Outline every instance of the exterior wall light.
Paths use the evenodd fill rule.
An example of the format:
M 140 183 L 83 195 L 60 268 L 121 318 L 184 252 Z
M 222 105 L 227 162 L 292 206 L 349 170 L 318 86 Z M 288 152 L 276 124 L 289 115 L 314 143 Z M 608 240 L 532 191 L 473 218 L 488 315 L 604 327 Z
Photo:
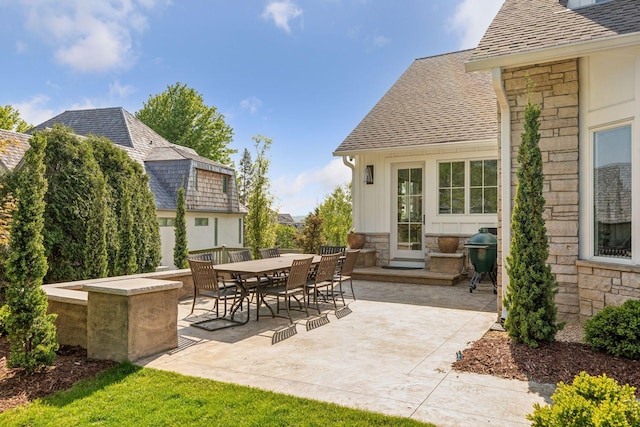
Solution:
M 365 166 L 364 175 L 364 182 L 367 184 L 373 184 L 374 182 L 374 166 L 372 165 L 367 165 Z

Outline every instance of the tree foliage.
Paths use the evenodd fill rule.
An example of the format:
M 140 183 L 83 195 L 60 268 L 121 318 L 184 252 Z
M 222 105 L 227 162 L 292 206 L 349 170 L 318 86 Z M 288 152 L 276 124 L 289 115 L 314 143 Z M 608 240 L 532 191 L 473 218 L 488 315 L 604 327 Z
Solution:
M 176 213 L 174 229 L 175 238 L 174 251 L 174 264 L 178 269 L 188 268 L 188 248 L 186 224 L 186 218 L 185 195 L 184 189 L 182 186 L 178 189 L 176 203 Z
M 305 224 L 298 239 L 298 244 L 304 253 L 317 253 L 320 246 L 325 244 L 326 242 L 324 235 L 324 220 L 320 215 L 317 207 L 312 214 L 311 212 L 305 219 Z
M 337 186 L 331 194 L 327 196 L 318 208 L 318 215 L 323 218 L 323 226 L 325 239 L 328 244 L 338 246 L 346 246 L 347 242 L 347 235 L 352 226 L 352 217 L 351 188 L 349 184 L 342 186 Z
M 284 224 L 276 224 L 276 232 L 275 247 L 282 248 L 292 249 L 297 247 L 299 231 L 293 226 Z
M 248 202 L 248 197 L 253 186 L 253 167 L 252 158 L 250 152 L 245 147 L 242 158 L 240 161 L 240 166 L 237 179 L 238 185 L 238 194 L 240 203 L 246 206 Z
M 135 242 L 134 218 L 133 214 L 132 203 L 133 195 L 129 189 L 124 190 L 120 206 L 120 211 L 118 231 L 118 246 L 116 258 L 116 275 L 129 275 L 137 272 L 138 266 Z
M 203 96 L 194 89 L 178 82 L 173 85 L 169 85 L 163 93 L 152 96 L 144 104 L 142 109 L 135 113 L 136 117 L 170 142 L 187 147 L 193 148 L 199 155 L 223 164 L 231 164 L 230 155 L 236 152 L 228 147 L 233 137 L 233 130 L 225 121 L 223 115 L 213 106 L 209 107 L 204 102 Z
M 31 147 L 24 156 L 23 172 L 19 178 L 19 184 L 16 189 L 17 207 L 14 213 L 10 242 L 11 251 L 7 264 L 7 276 L 9 283 L 6 296 L 7 300 L 8 314 L 4 320 L 10 346 L 9 367 L 23 367 L 27 372 L 31 372 L 44 365 L 52 365 L 58 345 L 56 339 L 55 314 L 47 314 L 47 297 L 41 286 L 47 270 L 47 261 L 43 240 L 44 213 L 45 207 L 44 197 L 47 190 L 47 181 L 44 175 L 45 168 L 43 163 L 45 148 L 47 143 L 45 135 L 35 134 L 31 141 Z
M 252 249 L 254 258 L 259 258 L 259 248 L 263 248 L 272 247 L 275 242 L 277 215 L 272 208 L 273 204 L 273 197 L 270 192 L 270 184 L 268 176 L 269 164 L 267 153 L 272 140 L 261 135 L 253 137 L 255 144 L 257 156 L 253 166 L 253 185 L 247 199 L 249 211 L 245 219 L 246 233 L 246 245 Z
M 5 107 L 0 106 L 0 129 L 8 130 L 23 133 L 32 127 L 20 117 L 19 111 L 15 109 L 10 105 L 3 106 Z
M 537 347 L 539 341 L 553 341 L 557 331 L 562 327 L 556 323 L 557 309 L 554 299 L 558 286 L 547 262 L 549 254 L 545 223 L 543 216 L 544 210 L 542 157 L 538 143 L 540 139 L 539 128 L 540 106 L 529 103 L 525 110 L 525 123 L 517 158 L 520 165 L 517 170 L 517 188 L 511 225 L 512 235 L 510 255 L 507 259 L 507 272 L 510 280 L 504 302 L 508 311 L 505 327 L 512 338 L 531 347 Z

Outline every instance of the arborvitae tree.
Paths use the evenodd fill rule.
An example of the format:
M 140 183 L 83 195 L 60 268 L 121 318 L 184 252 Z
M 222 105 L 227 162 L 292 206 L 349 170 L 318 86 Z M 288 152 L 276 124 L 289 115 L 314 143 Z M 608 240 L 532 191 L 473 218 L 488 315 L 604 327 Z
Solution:
M 88 279 L 106 277 L 107 273 L 108 260 L 106 235 L 107 215 L 107 193 L 106 182 L 95 195 L 89 207 L 89 216 L 86 225 L 86 239 L 84 255 L 84 277 Z
M 17 207 L 13 217 L 10 245 L 11 250 L 7 265 L 7 277 L 9 281 L 6 297 L 9 314 L 4 321 L 10 345 L 9 367 L 23 367 L 27 372 L 31 372 L 44 365 L 52 364 L 58 347 L 54 322 L 55 314 L 47 314 L 47 297 L 41 286 L 47 270 L 47 260 L 43 243 L 43 230 L 45 205 L 44 198 L 47 188 L 47 182 L 44 176 L 45 167 L 43 161 L 47 137 L 37 132 L 30 141 L 31 147 L 24 156 L 24 166 L 19 178 L 19 184 L 16 189 Z
M 174 263 L 176 267 L 180 269 L 184 268 L 188 268 L 188 248 L 187 239 L 186 220 L 185 197 L 184 189 L 182 186 L 178 189 L 176 203 L 176 215 L 174 229 L 175 240 L 174 249 Z
M 517 170 L 517 188 L 511 224 L 512 235 L 510 255 L 507 259 L 507 270 L 509 282 L 504 304 L 508 311 L 505 325 L 510 337 L 531 347 L 537 347 L 539 341 L 553 341 L 557 332 L 561 327 L 556 321 L 557 309 L 554 299 L 558 286 L 547 262 L 549 254 L 545 223 L 543 216 L 544 210 L 542 157 L 538 144 L 540 139 L 539 128 L 540 107 L 529 102 L 525 110 L 525 123 L 517 158 L 520 165 Z
M 326 242 L 324 235 L 323 219 L 319 214 L 319 209 L 317 208 L 306 217 L 304 226 L 300 236 L 299 237 L 299 245 L 304 253 L 317 253 L 319 246 L 324 245 Z
M 248 197 L 248 205 L 249 211 L 245 220 L 246 230 L 246 245 L 251 248 L 255 258 L 259 258 L 259 249 L 271 247 L 275 244 L 275 233 L 277 221 L 277 215 L 272 208 L 273 202 L 273 197 L 270 193 L 270 185 L 268 176 L 269 161 L 266 155 L 272 140 L 261 135 L 253 137 L 255 143 L 257 154 L 253 169 L 253 184 Z
M 119 247 L 116 260 L 117 275 L 128 275 L 136 273 L 138 269 L 136 254 L 134 230 L 134 220 L 131 206 L 133 196 L 130 191 L 125 189 L 122 195 L 122 199 L 120 209 L 119 229 L 118 233 Z
M 336 187 L 332 193 L 325 199 L 319 207 L 318 213 L 323 219 L 324 237 L 329 244 L 339 246 L 346 246 L 347 242 L 347 235 L 352 227 L 352 214 L 351 191 L 350 185 Z
M 88 249 L 87 244 L 91 238 L 97 239 L 96 244 L 100 244 L 105 231 L 105 211 L 109 207 L 105 204 L 106 184 L 101 169 L 95 159 L 91 145 L 85 140 L 78 137 L 68 129 L 55 124 L 53 129 L 41 132 L 47 139 L 44 161 L 46 168 L 45 176 L 49 185 L 45 195 L 44 230 L 44 241 L 48 258 L 49 270 L 46 276 L 46 282 L 70 281 L 91 278 L 96 267 L 92 265 L 95 261 L 102 263 L 101 255 L 92 252 L 98 247 Z M 100 257 L 94 261 L 86 254 L 87 250 Z M 92 238 L 87 235 L 88 231 L 92 233 Z
M 119 249 L 118 231 L 121 214 L 121 204 L 124 199 L 123 195 L 127 190 L 135 195 L 131 200 L 131 209 L 134 220 L 134 248 L 138 267 L 136 272 L 140 273 L 154 271 L 160 262 L 161 254 L 160 236 L 155 208 L 155 201 L 142 166 L 130 158 L 126 152 L 105 138 L 91 136 L 87 139 L 93 148 L 94 154 L 102 170 L 108 185 L 109 196 L 108 201 L 109 210 L 107 220 L 107 247 L 109 263 L 109 275 L 120 274 L 116 272 L 116 260 Z
M 253 184 L 253 165 L 250 152 L 245 147 L 242 158 L 240 161 L 240 167 L 238 173 L 238 194 L 240 203 L 246 206 L 248 202 L 248 198 Z

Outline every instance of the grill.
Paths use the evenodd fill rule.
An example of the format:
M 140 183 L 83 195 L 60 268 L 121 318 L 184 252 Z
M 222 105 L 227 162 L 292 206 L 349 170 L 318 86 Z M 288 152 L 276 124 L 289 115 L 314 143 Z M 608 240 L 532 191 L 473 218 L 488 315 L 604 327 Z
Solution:
M 482 282 L 487 275 L 492 280 L 494 294 L 497 294 L 497 279 L 496 275 L 497 271 L 497 239 L 493 234 L 489 233 L 487 228 L 481 228 L 478 233 L 472 236 L 469 240 L 468 244 L 463 245 L 468 249 L 469 259 L 474 268 L 474 272 L 469 284 L 469 289 L 471 293 L 476 288 L 478 283 Z

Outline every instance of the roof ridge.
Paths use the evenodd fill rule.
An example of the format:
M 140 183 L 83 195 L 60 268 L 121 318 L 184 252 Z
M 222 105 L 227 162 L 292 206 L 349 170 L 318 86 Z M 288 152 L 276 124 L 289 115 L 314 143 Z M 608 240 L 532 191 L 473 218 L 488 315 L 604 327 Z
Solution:
M 447 56 L 467 52 L 473 51 L 476 49 L 474 48 L 468 48 L 470 49 L 465 49 L 446 53 L 442 53 L 429 56 L 419 57 L 415 59 L 415 61 L 427 59 L 431 59 L 443 56 Z

